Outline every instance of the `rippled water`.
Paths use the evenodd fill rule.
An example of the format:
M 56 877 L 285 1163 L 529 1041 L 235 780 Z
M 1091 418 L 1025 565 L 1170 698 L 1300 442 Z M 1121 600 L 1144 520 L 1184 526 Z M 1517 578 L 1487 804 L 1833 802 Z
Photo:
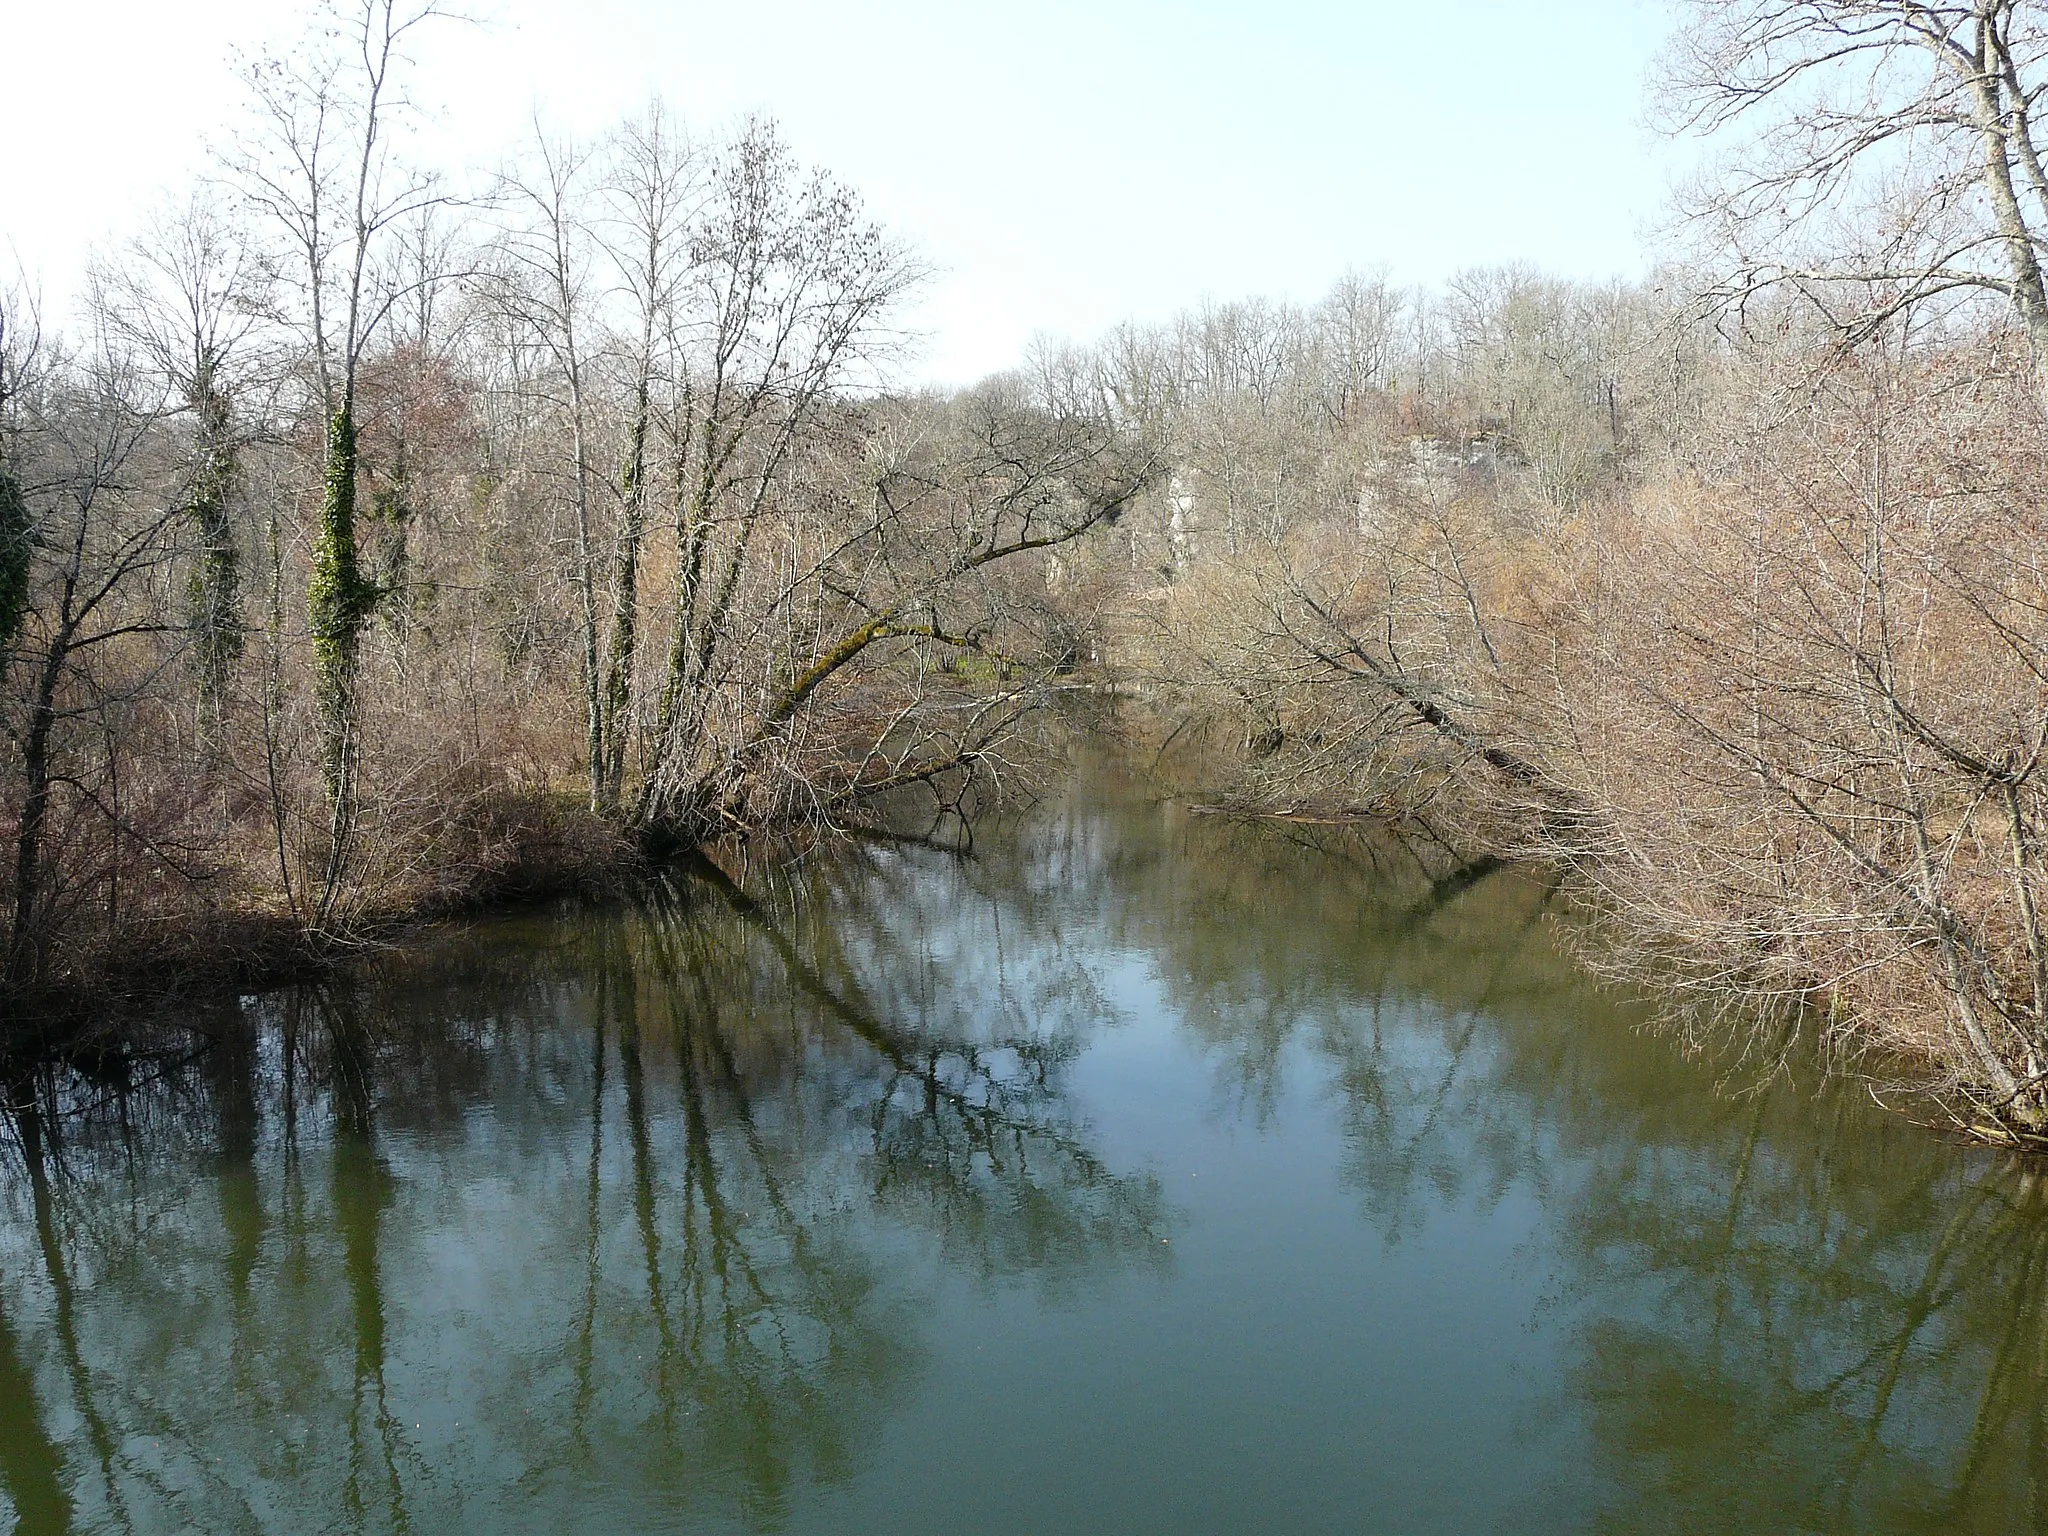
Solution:
M 496 920 L 389 959 L 351 982 L 256 999 L 205 1023 L 223 1042 L 188 1069 L 129 1086 L 66 1084 L 67 1114 L 15 1113 L 0 1152 L 0 1525 L 22 1530 L 991 1532 L 1990 1531 L 2042 1528 L 2048 1457 L 2048 1200 L 2024 1169 L 1944 1144 L 1845 1092 L 1729 1095 L 1559 957 L 1544 888 L 1518 875 L 1432 879 L 1405 852 L 1332 830 L 1235 825 L 1089 780 L 1063 801 L 981 837 L 975 858 L 875 844 L 728 884 L 699 876 L 638 907 Z

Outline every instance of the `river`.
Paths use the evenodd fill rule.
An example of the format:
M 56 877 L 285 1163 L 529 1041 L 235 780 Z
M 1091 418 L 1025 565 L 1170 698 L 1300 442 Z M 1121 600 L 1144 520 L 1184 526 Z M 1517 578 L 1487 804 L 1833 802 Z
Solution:
M 1994 1532 L 2048 1528 L 2048 1191 L 2020 1164 L 1957 1146 L 1793 1069 L 1759 1092 L 1724 1063 L 1691 1061 L 1560 952 L 1556 894 L 1516 871 L 1453 879 L 1358 831 L 1206 816 L 1095 772 L 1037 809 L 978 828 L 972 856 L 877 840 L 722 879 L 683 876 L 642 902 L 534 910 L 455 928 L 323 984 L 195 1010 L 215 1049 L 120 1082 L 72 1076 L 0 1132 L 0 1530 L 787 1532 Z

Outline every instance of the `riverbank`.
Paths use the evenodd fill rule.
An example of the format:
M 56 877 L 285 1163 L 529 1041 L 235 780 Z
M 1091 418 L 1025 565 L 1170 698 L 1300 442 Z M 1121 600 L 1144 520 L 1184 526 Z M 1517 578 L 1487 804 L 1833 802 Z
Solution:
M 155 911 L 131 909 L 101 934 L 103 942 L 69 945 L 58 963 L 27 985 L 0 991 L 0 1056 L 29 1064 L 47 1054 L 118 1051 L 123 1030 L 172 1018 L 193 1001 L 304 982 L 396 946 L 418 941 L 439 924 L 562 896 L 608 897 L 625 892 L 644 876 L 647 860 L 633 841 L 565 791 L 472 798 L 411 863 L 405 878 L 363 893 L 326 923 L 278 899 L 250 900 L 230 869 L 211 880 L 157 888 Z
M 1229 729 L 1172 716 L 1173 696 L 1142 680 L 1083 680 L 1065 686 L 1035 739 L 1036 767 L 1014 761 L 1009 789 L 1106 776 L 1145 785 L 1144 794 L 1169 797 L 1191 818 L 1267 823 L 1295 838 L 1367 839 L 1417 887 L 1424 908 L 1511 866 L 1540 875 L 1574 913 L 1558 932 L 1585 970 L 1657 1001 L 1651 1012 L 1674 1049 L 1723 1061 L 1731 1087 L 1750 1088 L 1802 1052 L 1861 1085 L 1901 1115 L 1927 1128 L 2030 1152 L 2038 1141 L 1994 1120 L 1963 1119 L 1930 1061 L 1843 1056 L 1839 1018 L 1814 1018 L 1805 998 L 1744 989 L 1725 972 L 1704 983 L 1683 956 L 1663 951 L 1577 860 L 1559 858 L 1512 817 L 1445 798 L 1435 821 L 1382 806 L 1350 804 L 1297 775 L 1288 780 L 1293 798 L 1274 804 L 1274 758 L 1289 749 L 1241 740 Z M 195 902 L 158 924 L 130 921 L 123 942 L 9 1001 L 11 1058 L 19 1068 L 45 1058 L 120 1056 L 126 1031 L 164 1039 L 159 1026 L 197 1002 L 336 975 L 396 950 L 432 943 L 436 927 L 566 895 L 601 900 L 644 890 L 649 875 L 696 850 L 656 858 L 567 789 L 472 796 L 437 826 L 430 857 L 411 858 L 402 881 L 349 908 L 347 929 L 320 929 L 287 910 L 248 904 Z M 914 818 L 836 831 L 806 820 L 802 849 L 849 832 L 910 847 L 930 842 L 933 828 Z M 977 807 L 972 794 L 954 798 L 950 833 L 932 845 L 974 848 L 972 821 L 1007 814 L 993 785 Z M 729 846 L 734 867 L 764 860 L 770 868 L 799 852 L 766 823 Z

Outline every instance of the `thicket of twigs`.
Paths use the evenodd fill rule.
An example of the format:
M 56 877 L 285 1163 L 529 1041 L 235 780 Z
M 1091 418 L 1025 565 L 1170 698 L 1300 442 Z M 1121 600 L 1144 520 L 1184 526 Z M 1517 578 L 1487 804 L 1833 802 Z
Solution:
M 1568 871 L 1607 921 L 1596 961 L 1679 984 L 1689 1024 L 1746 1036 L 1765 1060 L 1807 1030 L 1882 1096 L 1905 1089 L 1973 1137 L 2048 1145 L 2048 943 L 2041 926 L 2048 605 L 2041 560 L 2048 449 L 2048 174 L 2033 115 L 2048 64 L 2048 18 L 2029 0 L 1902 6 L 1878 0 L 1690 0 L 1663 71 L 1670 125 L 1715 134 L 1723 150 L 1678 203 L 1700 265 L 1639 289 L 1576 289 L 1513 272 L 1472 274 L 1429 300 L 1354 281 L 1312 312 L 1241 305 L 1114 337 L 1089 361 L 1164 443 L 1174 474 L 1130 560 L 1148 568 L 1123 652 L 1179 700 L 1183 718 L 1236 737 L 1243 760 L 1230 794 L 1245 805 L 1391 814 L 1460 848 L 1539 859 Z
M 1686 1025 L 1749 1032 L 1766 1059 L 1805 1029 L 1883 1090 L 1928 1090 L 1957 1122 L 1993 1140 L 2036 1140 L 2048 1111 L 2048 950 L 2040 925 L 2048 688 L 2048 575 L 2042 567 L 2048 448 L 2026 340 L 1992 326 L 1890 327 L 1851 349 L 1783 303 L 1735 329 L 1646 292 L 1602 295 L 1497 273 L 1438 313 L 1453 340 L 1436 354 L 1417 351 L 1416 299 L 1389 296 L 1390 330 L 1370 388 L 1340 392 L 1332 342 L 1345 295 L 1317 312 L 1219 309 L 1146 336 L 1125 335 L 1086 364 L 1159 402 L 1151 431 L 1177 469 L 1119 530 L 1130 596 L 1110 634 L 1113 662 L 1150 681 L 1166 727 L 1224 747 L 1237 766 L 1207 791 L 1244 810 L 1392 817 L 1467 854 L 1518 857 L 1565 869 L 1604 919 L 1594 963 L 1676 984 Z

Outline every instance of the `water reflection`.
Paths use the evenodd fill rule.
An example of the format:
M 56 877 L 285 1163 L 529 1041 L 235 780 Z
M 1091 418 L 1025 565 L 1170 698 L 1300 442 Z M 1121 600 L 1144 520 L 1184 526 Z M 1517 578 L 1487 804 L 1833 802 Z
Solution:
M 1513 1265 L 1540 1288 L 1492 1287 L 1534 1347 L 1479 1386 L 1508 1427 L 1483 1466 L 1449 1434 L 1417 1466 L 1390 1470 L 1342 1440 L 1275 1443 L 1300 1508 L 1335 1525 L 1391 1477 L 1490 1492 L 1489 1518 L 1520 1529 L 1990 1531 L 2043 1526 L 2048 1475 L 2048 1189 L 2021 1168 L 1953 1149 L 1796 1076 L 1746 1096 L 1716 1091 L 1721 1067 L 1678 1060 L 1621 1001 L 1592 991 L 1555 949 L 1553 892 L 1520 877 L 1337 828 L 1250 826 L 1095 791 L 979 839 L 976 859 L 876 845 L 733 879 L 710 864 L 682 874 L 628 911 L 541 914 L 455 936 L 332 985 L 256 1000 L 195 1022 L 219 1043 L 184 1070 L 10 1084 L 0 1212 L 0 1507 L 18 1531 L 846 1528 L 844 1509 L 896 1506 L 919 1529 L 891 1426 L 1019 1317 L 1085 1316 L 1141 1284 L 1135 1319 L 1219 1374 L 1213 1413 L 1227 1418 L 1346 1360 L 1256 1358 L 1210 1326 L 1173 1339 L 1175 1295 L 1230 1290 L 1266 1249 L 1348 1224 L 1446 1286 L 1475 1286 L 1469 1233 L 1514 1229 Z M 1307 1121 L 1327 1130 L 1288 1175 L 1301 1209 L 1276 1228 L 1163 1176 L 1217 1136 L 1285 1138 Z M 1092 1053 L 1110 1045 L 1161 1086 L 1195 1052 L 1201 1102 L 1133 1107 L 1084 1092 Z M 936 1467 L 1032 1462 L 1040 1448 L 949 1420 L 917 1448 Z M 1134 1443 L 1065 1451 L 1047 1479 L 1142 1477 Z M 1103 1363 L 1104 1422 L 1164 1422 L 1162 1405 Z M 1220 1512 L 1251 1469 L 1215 1457 L 1183 1492 Z M 1347 1398 L 1401 1403 L 1415 1388 L 1360 1361 Z M 1126 1528 L 1190 1529 L 1161 1488 L 1135 1500 Z M 1023 1508 L 953 1514 L 952 1524 L 1046 1528 Z M 1388 1334 L 1415 1326 L 1392 1286 L 1376 1285 Z M 1210 1245 L 1184 1272 L 1180 1233 Z M 977 1390 L 1029 1397 L 1018 1375 Z M 1446 1495 L 1439 1528 L 1471 1523 Z
M 2048 1527 L 2048 1179 L 1998 1157 L 1948 1146 L 1797 1069 L 1760 1086 L 1728 1062 L 1686 1061 L 1640 1027 L 1647 1015 L 1589 987 L 1564 959 L 1549 928 L 1554 892 L 1533 881 L 1455 864 L 1394 879 L 1402 853 L 1366 833 L 1323 830 L 1307 836 L 1199 820 L 1181 829 L 1171 893 L 1130 894 L 1130 870 L 1160 861 L 1125 849 L 1121 917 L 1160 955 L 1182 1019 L 1214 1041 L 1221 1077 L 1254 1103 L 1269 1102 L 1290 1042 L 1311 1047 L 1341 1094 L 1345 1174 L 1379 1233 L 1395 1242 L 1444 1204 L 1536 1196 L 1549 1207 L 1550 1314 L 1570 1333 L 1569 1364 L 1537 1416 L 1583 1419 L 1599 1488 L 1582 1524 L 1615 1531 L 2005 1531 Z M 1560 1504 L 1573 1497 L 1574 1468 L 1543 1493 Z M 1266 914 L 1257 926 L 1231 919 L 1256 905 Z
M 9 1119 L 13 1168 L 0 1255 L 0 1467 L 20 1530 L 303 1527 L 404 1531 L 481 1520 L 494 1503 L 519 1525 L 670 1526 L 678 1509 L 724 1509 L 765 1527 L 785 1519 L 791 1489 L 846 1478 L 920 1361 L 918 1251 L 991 1283 L 1059 1289 L 1107 1266 L 1159 1267 L 1165 1204 L 1154 1178 L 1108 1168 L 1065 1103 L 1063 1072 L 1104 1006 L 1075 968 L 981 953 L 994 908 L 963 912 L 910 862 L 879 851 L 807 877 L 784 871 L 749 893 L 706 864 L 629 912 L 545 918 L 211 1021 L 221 1044 L 177 1084 L 108 1098 L 80 1081 L 25 1083 Z M 22 1330 L 56 1347 L 54 1361 L 23 1353 Z M 67 1253 L 92 1267 L 83 1308 Z

